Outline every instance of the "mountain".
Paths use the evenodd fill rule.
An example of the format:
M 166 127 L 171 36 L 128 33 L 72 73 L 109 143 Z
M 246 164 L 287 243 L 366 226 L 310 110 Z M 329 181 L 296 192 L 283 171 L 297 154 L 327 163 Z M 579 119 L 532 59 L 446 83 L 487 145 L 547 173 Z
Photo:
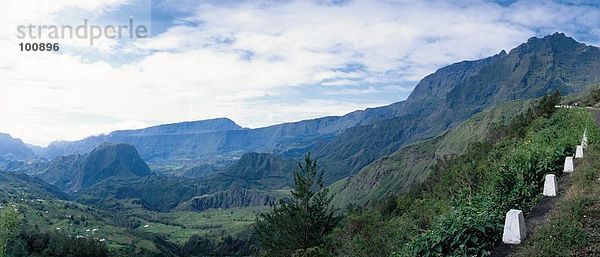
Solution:
M 292 159 L 278 157 L 272 154 L 264 153 L 245 153 L 238 161 L 221 172 L 205 177 L 205 183 L 222 188 L 227 188 L 231 185 L 238 185 L 246 188 L 273 189 L 290 188 L 293 184 L 293 171 L 297 166 L 297 162 Z
M 145 176 L 152 174 L 149 168 L 139 155 L 135 147 L 125 144 L 114 144 L 104 143 L 95 149 L 88 155 L 80 168 L 76 173 L 72 185 L 73 189 L 85 188 L 97 183 L 102 180 L 113 177 L 124 178 Z
M 81 201 L 92 204 L 102 204 L 107 199 L 123 200 L 128 199 L 138 199 L 145 203 L 148 209 L 163 211 L 168 211 L 175 208 L 183 210 L 192 210 L 199 211 L 214 208 L 225 208 L 261 205 L 266 205 L 284 196 L 293 183 L 292 173 L 297 164 L 294 160 L 281 158 L 268 153 L 246 153 L 240 159 L 230 166 L 216 173 L 197 179 L 161 176 L 157 175 L 128 179 L 119 178 L 100 182 L 88 188 L 84 188 L 77 193 Z
M 460 152 L 469 143 L 480 139 L 491 125 L 525 108 L 526 102 L 518 100 L 536 98 L 557 89 L 564 95 L 582 91 L 591 83 L 600 81 L 600 52 L 598 48 L 581 44 L 559 33 L 542 38 L 533 38 L 507 53 L 503 51 L 496 55 L 481 60 L 460 62 L 440 69 L 422 80 L 407 100 L 387 106 L 359 111 L 338 117 L 327 117 L 254 129 L 244 129 L 224 120 L 218 121 L 227 125 L 204 130 L 183 125 L 173 124 L 140 130 L 114 132 L 106 137 L 130 142 L 140 148 L 141 158 L 167 163 L 187 158 L 228 159 L 238 158 L 232 165 L 215 170 L 214 166 L 198 165 L 196 171 L 200 179 L 171 178 L 160 176 L 128 176 L 109 174 L 113 179 L 77 176 L 58 182 L 50 179 L 66 177 L 58 172 L 43 178 L 74 191 L 80 189 L 78 195 L 93 202 L 102 199 L 140 199 L 154 209 L 165 211 L 174 209 L 199 210 L 261 204 L 277 198 L 277 190 L 288 190 L 293 182 L 292 172 L 296 167 L 296 161 L 302 154 L 311 151 L 327 174 L 326 180 L 337 194 L 335 201 L 341 204 L 351 202 L 369 204 L 393 192 L 404 190 L 428 176 L 431 165 L 441 156 Z M 62 143 L 68 150 L 98 142 L 101 137 Z M 70 159 L 62 165 L 80 167 L 88 162 L 89 156 L 83 155 Z M 91 166 L 103 166 L 100 161 Z M 197 124 L 209 124 L 215 120 Z M 102 172 L 86 172 L 93 175 Z
M 37 155 L 20 139 L 14 138 L 9 135 L 10 134 L 0 133 L 0 162 L 4 161 L 15 160 L 20 160 L 24 159 L 33 158 Z
M 123 131 L 72 142 L 57 142 L 44 149 L 46 157 L 87 152 L 102 142 L 127 143 L 136 147 L 145 161 L 154 165 L 163 164 L 167 166 L 180 162 L 193 162 L 197 165 L 221 163 L 242 157 L 244 153 L 253 152 L 270 153 L 283 158 L 297 158 L 310 151 L 327 171 L 326 182 L 330 183 L 356 173 L 362 168 L 381 157 L 391 154 L 404 146 L 441 135 L 446 131 L 457 126 L 478 112 L 514 100 L 536 98 L 557 89 L 564 95 L 583 91 L 590 84 L 600 81 L 600 48 L 583 44 L 561 33 L 557 33 L 542 38 L 532 38 L 507 53 L 503 51 L 493 56 L 479 60 L 459 62 L 442 68 L 420 81 L 406 100 L 386 106 L 353 112 L 343 116 L 335 116 L 289 123 L 254 129 L 243 129 L 223 119 L 194 122 L 211 128 L 207 129 L 181 124 L 173 124 L 140 130 Z M 229 124 L 223 126 L 212 123 Z
M 280 124 L 262 128 L 252 129 L 243 129 L 227 119 L 219 119 L 193 122 L 190 124 L 201 124 L 212 129 L 200 129 L 196 126 L 183 125 L 179 123 L 154 127 L 138 130 L 116 131 L 106 135 L 89 137 L 84 140 L 53 142 L 39 153 L 46 158 L 52 158 L 63 155 L 82 154 L 90 151 L 96 146 L 104 142 L 123 143 L 134 145 L 146 162 L 153 163 L 159 163 L 190 160 L 199 161 L 203 164 L 211 163 L 222 159 L 228 161 L 232 158 L 238 158 L 247 152 L 267 152 L 277 154 L 296 149 L 302 152 L 314 145 L 315 141 L 329 140 L 347 128 L 393 117 L 393 111 L 397 105 L 391 105 L 386 107 L 369 109 L 353 112 L 343 116 L 334 116 L 296 122 Z M 214 123 L 230 125 L 222 126 L 213 125 Z
M 564 95 L 583 91 L 590 85 L 600 81 L 600 48 L 580 43 L 560 32 L 542 38 L 532 38 L 507 53 L 503 51 L 491 57 L 475 61 L 464 61 L 442 68 L 421 80 L 407 99 L 397 104 L 395 117 L 368 125 L 358 126 L 346 130 L 328 142 L 324 142 L 311 149 L 329 172 L 328 182 L 332 182 L 355 173 L 363 167 L 383 156 L 388 155 L 406 145 L 437 136 L 460 124 L 473 115 L 486 109 L 513 100 L 538 98 L 557 89 Z
M 41 167 L 41 171 L 36 171 L 43 180 L 60 188 L 66 191 L 77 191 L 83 188 L 86 188 L 106 179 L 113 178 L 135 178 L 153 174 L 149 168 L 139 155 L 135 147 L 125 144 L 119 144 L 103 143 L 88 154 L 82 155 L 74 155 L 57 157 Z M 40 165 L 38 165 L 38 170 L 40 169 Z
M 36 176 L 36 175 L 46 182 L 63 189 L 71 187 L 74 177 L 77 172 L 83 165 L 86 159 L 87 155 L 71 155 L 67 156 L 59 156 L 46 163 L 40 163 L 26 171 L 27 174 Z

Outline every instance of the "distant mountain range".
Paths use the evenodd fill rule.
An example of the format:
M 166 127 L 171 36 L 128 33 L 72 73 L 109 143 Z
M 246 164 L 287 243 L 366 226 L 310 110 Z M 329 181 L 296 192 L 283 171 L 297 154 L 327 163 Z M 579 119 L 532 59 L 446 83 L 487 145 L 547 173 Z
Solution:
M 328 171 L 327 181 L 331 183 L 354 173 L 375 160 L 392 153 L 408 144 L 437 136 L 486 108 L 498 105 L 511 100 L 536 98 L 554 90 L 567 94 L 582 91 L 591 83 L 600 81 L 600 52 L 598 48 L 580 43 L 559 32 L 543 38 L 532 38 L 509 52 L 502 51 L 498 54 L 481 60 L 461 62 L 447 66 L 424 78 L 405 101 L 382 107 L 353 112 L 343 116 L 322 118 L 282 124 L 256 129 L 243 129 L 228 118 L 163 125 L 139 130 L 117 131 L 109 134 L 71 142 L 56 142 L 41 150 L 40 155 L 47 158 L 63 155 L 87 153 L 102 142 L 125 143 L 135 146 L 144 160 L 150 163 L 190 160 L 206 163 L 220 159 L 240 158 L 246 152 L 264 152 L 285 157 L 296 158 L 310 151 L 317 157 Z
M 94 194 L 119 198 L 141 198 L 160 209 L 182 208 L 187 209 L 201 209 L 263 202 L 271 199 L 267 191 L 289 187 L 295 160 L 311 151 L 325 171 L 328 185 L 345 178 L 344 190 L 370 195 L 367 182 L 349 178 L 365 168 L 357 177 L 366 177 L 379 172 L 390 173 L 390 167 L 406 167 L 389 163 L 397 159 L 414 158 L 410 153 L 398 154 L 404 147 L 426 140 L 440 140 L 435 138 L 458 126 L 477 113 L 518 99 L 534 99 L 558 89 L 563 95 L 584 91 L 591 84 L 600 82 L 600 48 L 580 43 L 560 32 L 541 38 L 532 38 L 508 52 L 503 51 L 493 56 L 479 60 L 459 62 L 442 68 L 420 81 L 406 100 L 386 106 L 353 112 L 343 116 L 326 117 L 253 129 L 243 128 L 226 118 L 161 125 L 144 129 L 119 131 L 70 142 L 55 142 L 44 148 L 28 147 L 21 141 L 4 134 L 0 136 L 0 162 L 10 169 L 38 176 L 66 191 L 83 191 L 86 195 Z M 185 163 L 181 176 L 187 177 L 189 181 L 152 175 L 144 161 L 163 170 Z M 26 164 L 13 162 L 37 156 L 52 159 L 47 163 L 37 162 Z M 153 196 L 164 188 L 161 183 L 182 186 L 170 190 L 163 199 Z M 111 178 L 133 178 L 134 182 L 111 184 L 105 180 Z M 384 170 L 372 165 L 386 163 Z M 435 145 L 428 153 L 438 151 Z M 404 187 L 400 184 L 394 184 L 393 188 Z M 97 147 L 106 142 L 113 144 Z M 185 207 L 178 205 L 187 201 Z M 396 157 L 380 159 L 390 155 Z
M 21 139 L 17 139 L 12 137 L 8 134 L 0 133 L 0 162 L 4 161 L 5 162 L 12 160 L 21 160 L 36 157 L 36 155 Z

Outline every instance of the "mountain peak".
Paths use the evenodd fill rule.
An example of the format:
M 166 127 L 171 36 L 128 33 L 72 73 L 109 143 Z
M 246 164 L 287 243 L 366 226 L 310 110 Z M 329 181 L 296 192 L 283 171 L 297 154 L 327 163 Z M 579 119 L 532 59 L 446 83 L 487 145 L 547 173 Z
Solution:
M 121 143 L 117 144 L 109 143 L 103 143 L 97 147 L 88 155 L 83 163 L 82 167 L 78 169 L 71 187 L 76 190 L 83 188 L 89 187 L 105 179 L 116 177 L 120 178 L 129 177 L 138 177 L 150 175 L 151 171 L 147 165 L 142 159 L 134 146 Z
M 565 35 L 564 33 L 555 32 L 554 34 L 548 35 L 540 38 L 538 37 L 533 37 L 529 38 L 527 42 L 520 45 L 511 51 L 511 53 L 522 53 L 542 51 L 559 52 L 572 51 L 579 48 L 586 47 L 586 45 L 577 41 L 574 39 Z
M 5 133 L 0 133 L 0 156 L 10 157 L 8 159 L 23 159 L 28 158 L 35 157 L 35 153 L 20 139 L 14 138 L 9 134 Z

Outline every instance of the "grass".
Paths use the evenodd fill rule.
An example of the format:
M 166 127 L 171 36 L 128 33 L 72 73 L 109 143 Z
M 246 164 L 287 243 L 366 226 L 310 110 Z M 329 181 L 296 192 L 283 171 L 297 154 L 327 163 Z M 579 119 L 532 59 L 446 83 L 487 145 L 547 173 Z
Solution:
M 550 214 L 549 221 L 540 227 L 514 256 L 530 256 L 534 257 L 553 256 L 600 256 L 600 250 L 598 244 L 598 234 L 600 230 L 600 183 L 598 179 L 600 172 L 600 145 L 594 144 L 588 148 L 581 163 L 577 166 L 572 178 L 572 185 L 568 190 L 565 195 L 558 203 L 559 207 Z

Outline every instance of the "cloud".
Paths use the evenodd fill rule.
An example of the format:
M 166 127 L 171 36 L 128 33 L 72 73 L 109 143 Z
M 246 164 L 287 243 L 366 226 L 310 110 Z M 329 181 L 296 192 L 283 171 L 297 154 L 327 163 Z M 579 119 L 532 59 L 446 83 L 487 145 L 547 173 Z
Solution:
M 227 116 L 244 126 L 255 127 L 328 115 L 339 115 L 358 109 L 377 106 L 404 99 L 419 79 L 445 65 L 466 59 L 478 59 L 512 48 L 531 37 L 562 31 L 588 43 L 598 44 L 600 35 L 598 7 L 542 1 L 520 1 L 508 4 L 474 0 L 463 3 L 444 1 L 246 1 L 242 2 L 196 1 L 185 2 L 188 12 L 182 16 L 180 6 L 174 7 L 174 20 L 164 24 L 171 24 L 152 38 L 130 42 L 103 40 L 91 47 L 75 42 L 60 42 L 68 46 L 60 53 L 29 53 L 16 51 L 15 24 L 26 22 L 52 23 L 67 10 L 80 10 L 70 13 L 69 21 L 80 21 L 78 14 L 98 13 L 122 21 L 122 15 L 138 1 L 64 1 L 41 4 L 31 1 L 16 2 L 0 15 L 0 79 L 2 86 L 0 97 L 0 130 L 24 138 L 26 142 L 44 144 L 57 139 L 76 139 L 114 129 L 134 128 L 162 123 Z

